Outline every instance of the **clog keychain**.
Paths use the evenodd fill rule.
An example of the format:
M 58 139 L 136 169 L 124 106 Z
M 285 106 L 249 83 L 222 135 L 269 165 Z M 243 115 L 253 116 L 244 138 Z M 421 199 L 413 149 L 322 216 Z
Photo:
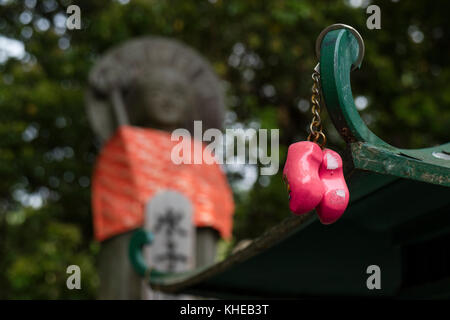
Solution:
M 338 220 L 344 212 L 349 202 L 349 191 L 343 175 L 343 163 L 339 154 L 330 149 L 324 148 L 327 136 L 323 133 L 320 112 L 321 93 L 319 63 L 312 73 L 313 84 L 311 101 L 313 118 L 309 128 L 310 132 L 307 141 L 298 142 L 289 146 L 286 163 L 283 172 L 283 176 L 288 188 L 290 209 L 294 214 L 301 215 L 315 209 L 322 224 L 331 224 Z M 343 28 L 349 29 L 353 33 L 360 37 L 356 30 L 346 25 L 338 24 L 329 27 L 320 34 L 318 39 L 319 51 L 322 38 L 328 31 Z

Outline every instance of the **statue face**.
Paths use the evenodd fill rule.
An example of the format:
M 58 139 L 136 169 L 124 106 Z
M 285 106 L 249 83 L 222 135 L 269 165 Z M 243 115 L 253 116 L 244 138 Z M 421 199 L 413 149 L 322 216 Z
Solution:
M 131 124 L 147 127 L 151 127 L 164 130 L 172 130 L 179 127 L 183 127 L 189 117 L 189 112 L 192 113 L 193 99 L 192 95 L 187 88 L 187 82 L 180 74 L 167 69 L 162 69 L 158 71 L 149 71 L 148 76 L 136 83 L 136 88 L 132 88 L 125 100 L 125 105 L 130 117 Z

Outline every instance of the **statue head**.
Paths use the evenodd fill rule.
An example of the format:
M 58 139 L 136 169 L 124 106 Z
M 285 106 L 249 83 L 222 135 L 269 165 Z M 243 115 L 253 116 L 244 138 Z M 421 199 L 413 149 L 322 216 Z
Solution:
M 203 120 L 203 129 L 214 128 L 221 128 L 224 110 L 223 95 L 219 81 L 209 64 L 198 53 L 177 41 L 162 38 L 149 37 L 141 39 L 131 40 L 107 52 L 98 62 L 91 71 L 89 78 L 89 86 L 86 96 L 88 116 L 94 130 L 102 140 L 108 139 L 119 125 L 125 124 L 169 131 L 179 128 L 185 128 L 192 131 L 194 120 Z

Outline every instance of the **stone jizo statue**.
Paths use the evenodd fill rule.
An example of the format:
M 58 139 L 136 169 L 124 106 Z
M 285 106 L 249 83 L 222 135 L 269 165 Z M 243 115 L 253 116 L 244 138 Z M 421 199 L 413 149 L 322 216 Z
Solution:
M 147 37 L 128 41 L 112 49 L 100 58 L 91 71 L 89 77 L 89 86 L 86 93 L 87 114 L 93 129 L 103 143 L 107 142 L 121 126 L 127 126 L 160 130 L 169 132 L 178 128 L 185 128 L 192 132 L 194 120 L 201 120 L 204 130 L 211 128 L 221 128 L 224 114 L 224 98 L 220 83 L 208 62 L 192 49 L 174 40 L 157 37 Z M 127 253 L 131 231 L 118 234 L 103 241 L 100 256 L 100 298 L 117 299 L 138 299 L 142 297 L 141 281 L 133 271 L 129 263 Z M 216 255 L 216 244 L 220 237 L 217 229 L 206 227 L 196 227 L 195 258 L 196 266 L 212 263 Z M 155 149 L 155 155 L 159 151 Z

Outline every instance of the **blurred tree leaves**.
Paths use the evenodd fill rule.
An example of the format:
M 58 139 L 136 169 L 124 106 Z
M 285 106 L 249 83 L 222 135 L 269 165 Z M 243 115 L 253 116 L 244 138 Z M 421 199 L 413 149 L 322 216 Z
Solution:
M 94 298 L 96 285 L 95 260 L 98 244 L 93 242 L 90 209 L 89 178 L 98 148 L 85 116 L 83 94 L 88 72 L 98 56 L 110 47 L 130 38 L 152 34 L 176 38 L 195 48 L 207 57 L 225 83 L 232 124 L 239 121 L 245 128 L 256 122 L 263 128 L 280 128 L 280 172 L 288 144 L 306 138 L 312 69 L 317 62 L 314 52 L 315 38 L 324 27 L 337 22 L 349 24 L 360 30 L 366 44 L 366 55 L 361 69 L 352 75 L 353 94 L 366 98 L 367 104 L 361 106 L 361 112 L 368 125 L 385 140 L 400 147 L 425 147 L 449 141 L 450 133 L 450 70 L 448 66 L 449 2 L 442 1 L 374 1 L 382 10 L 382 30 L 366 30 L 365 1 L 227 0 L 189 0 L 177 1 L 151 0 L 113 1 L 101 0 L 72 2 L 80 6 L 82 15 L 82 30 L 69 31 L 57 25 L 57 14 L 62 15 L 71 1 L 0 0 L 0 35 L 23 42 L 27 53 L 19 59 L 11 58 L 0 65 L 0 298 Z M 235 192 L 236 204 L 235 239 L 253 238 L 288 215 L 286 194 L 280 174 L 270 177 L 259 177 L 249 192 Z M 82 271 L 82 291 L 68 290 L 65 285 L 67 265 L 78 264 Z M 331 148 L 344 146 L 324 113 Z M 31 13 L 33 19 L 27 23 L 20 16 L 25 12 Z

